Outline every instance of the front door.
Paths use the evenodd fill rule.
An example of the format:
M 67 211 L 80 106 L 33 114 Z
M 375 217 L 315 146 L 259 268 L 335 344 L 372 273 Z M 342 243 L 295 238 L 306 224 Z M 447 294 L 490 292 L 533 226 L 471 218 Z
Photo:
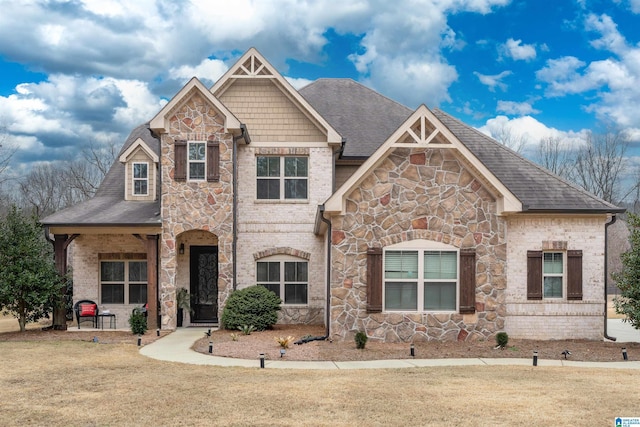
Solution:
M 190 246 L 190 289 L 191 299 L 190 301 L 192 310 L 191 319 L 192 323 L 218 323 L 218 246 Z

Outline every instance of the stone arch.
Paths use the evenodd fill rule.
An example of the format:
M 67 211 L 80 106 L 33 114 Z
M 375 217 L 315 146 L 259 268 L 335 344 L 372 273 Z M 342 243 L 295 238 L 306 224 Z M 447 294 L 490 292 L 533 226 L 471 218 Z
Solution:
M 307 260 L 310 260 L 311 256 L 311 253 L 301 250 L 296 249 L 289 247 L 275 247 L 253 253 L 254 260 L 258 260 L 267 257 L 275 255 L 288 255 L 293 256 Z

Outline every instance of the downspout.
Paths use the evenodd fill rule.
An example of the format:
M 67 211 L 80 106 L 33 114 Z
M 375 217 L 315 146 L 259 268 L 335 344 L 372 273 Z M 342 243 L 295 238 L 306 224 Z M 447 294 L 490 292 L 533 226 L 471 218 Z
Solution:
M 232 284 L 232 289 L 234 292 L 237 288 L 237 243 L 238 234 L 237 227 L 237 207 L 238 203 L 237 188 L 238 188 L 237 181 L 237 142 L 242 139 L 248 144 L 250 143 L 250 138 L 248 134 L 246 124 L 240 124 L 241 134 L 238 136 L 232 136 L 233 141 L 232 164 L 232 181 L 233 179 L 232 188 L 233 194 L 232 203 L 233 207 L 232 220 L 232 275 L 233 279 Z
M 331 237 L 332 229 L 331 222 L 324 217 L 325 208 L 324 204 L 320 206 L 320 217 L 321 221 L 327 224 L 327 248 L 326 271 L 326 287 L 325 326 L 325 335 L 328 339 L 330 335 L 330 325 L 331 289 Z
M 617 215 L 614 214 L 609 222 L 605 224 L 605 240 L 604 257 L 605 261 L 604 266 L 604 338 L 615 342 L 617 338 L 608 335 L 607 326 L 608 320 L 607 316 L 608 306 L 608 292 L 607 288 L 608 274 L 608 230 L 609 226 L 613 225 L 617 220 Z

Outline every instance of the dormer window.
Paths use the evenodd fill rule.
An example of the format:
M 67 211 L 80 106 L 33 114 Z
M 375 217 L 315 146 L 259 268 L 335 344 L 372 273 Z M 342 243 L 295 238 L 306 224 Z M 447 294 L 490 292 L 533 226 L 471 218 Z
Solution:
M 189 180 L 205 180 L 206 160 L 206 142 L 188 142 L 188 166 Z
M 148 195 L 149 181 L 149 170 L 147 162 L 134 162 L 132 164 L 133 174 L 132 172 L 133 182 L 133 194 L 136 196 L 144 196 Z

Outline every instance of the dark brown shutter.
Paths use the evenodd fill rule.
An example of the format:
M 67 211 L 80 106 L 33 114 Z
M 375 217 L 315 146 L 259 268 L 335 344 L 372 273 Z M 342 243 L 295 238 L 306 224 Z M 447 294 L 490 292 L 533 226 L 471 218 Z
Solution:
M 219 141 L 207 141 L 207 181 L 211 182 L 215 182 L 219 181 L 220 177 L 219 160 Z
M 582 250 L 569 250 L 567 253 L 567 300 L 582 300 L 583 296 L 582 291 Z
M 187 142 L 183 140 L 178 140 L 174 142 L 175 157 L 174 160 L 174 181 L 185 181 L 187 176 L 186 172 L 187 164 Z
M 527 300 L 542 300 L 542 251 L 527 251 Z
M 469 250 L 460 250 L 460 314 L 471 314 L 475 313 L 476 281 L 476 252 L 474 248 Z
M 383 274 L 382 259 L 382 248 L 373 247 L 367 250 L 367 312 L 382 312 L 382 278 Z

